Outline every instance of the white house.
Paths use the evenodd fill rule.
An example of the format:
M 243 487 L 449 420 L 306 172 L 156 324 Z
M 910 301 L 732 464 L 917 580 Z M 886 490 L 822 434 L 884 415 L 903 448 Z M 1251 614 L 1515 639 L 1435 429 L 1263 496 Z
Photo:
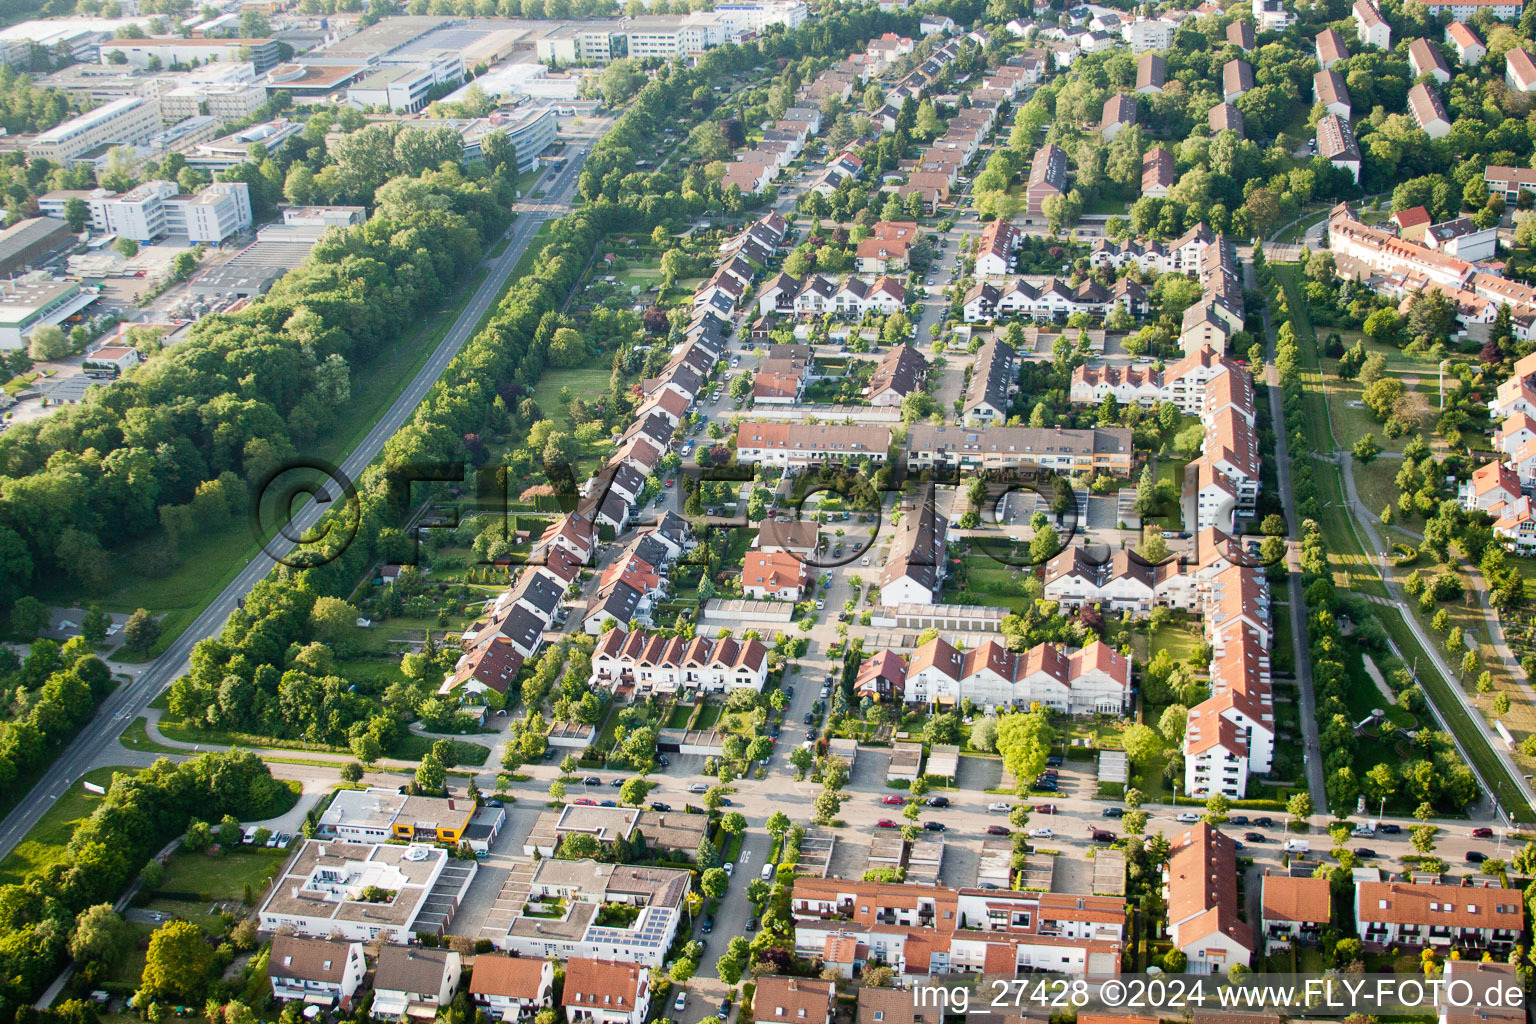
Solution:
M 553 991 L 553 964 L 552 960 L 529 957 L 514 957 L 497 953 L 481 953 L 476 956 L 470 983 L 469 991 L 473 1002 L 495 1020 L 513 1022 L 533 1016 L 537 1011 L 551 1006 Z
M 350 1008 L 352 997 L 362 983 L 367 972 L 367 965 L 361 942 L 302 937 L 279 932 L 274 938 L 269 956 L 267 972 L 272 986 L 273 996 L 278 1001 L 296 1000 L 321 1005 L 335 1005 L 345 1011 Z
M 459 953 L 448 949 L 389 944 L 381 949 L 375 970 L 374 997 L 370 1012 L 375 1017 L 402 1019 L 406 1017 L 435 1016 L 438 1010 L 448 1006 L 459 983 L 462 969 Z
M 644 1024 L 649 1011 L 650 999 L 648 971 L 639 964 L 575 957 L 567 962 L 563 993 L 563 1001 L 567 1024 Z

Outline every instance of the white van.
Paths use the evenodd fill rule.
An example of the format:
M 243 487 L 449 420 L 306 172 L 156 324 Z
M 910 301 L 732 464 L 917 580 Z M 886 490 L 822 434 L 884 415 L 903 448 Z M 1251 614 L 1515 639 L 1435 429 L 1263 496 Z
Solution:
M 775 865 L 770 862 L 764 864 L 760 873 L 760 878 L 765 881 L 771 881 L 775 873 Z

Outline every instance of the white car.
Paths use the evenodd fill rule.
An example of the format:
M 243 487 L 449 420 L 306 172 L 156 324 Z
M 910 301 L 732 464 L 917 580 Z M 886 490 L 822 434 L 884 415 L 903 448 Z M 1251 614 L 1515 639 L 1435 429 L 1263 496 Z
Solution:
M 988 805 L 988 811 L 996 813 L 1007 813 L 1011 811 L 1012 807 L 1009 803 L 1003 802 L 996 802 Z
M 816 609 L 819 611 L 825 609 L 825 601 L 819 599 L 816 603 Z
M 688 792 L 696 794 L 708 793 L 709 785 L 705 783 L 699 782 L 699 783 L 690 784 Z
M 723 865 L 723 869 L 728 877 L 733 876 L 734 870 L 734 862 L 727 862 Z
M 1201 820 L 1201 816 L 1194 812 L 1182 812 L 1176 816 L 1176 821 L 1183 823 L 1196 823 Z
M 686 1004 L 687 995 L 686 990 L 680 990 L 673 1004 L 673 1008 L 674 1012 L 680 1013 L 684 1011 Z
M 867 556 L 861 560 L 860 565 L 867 567 L 870 563 L 870 558 Z
M 1036 828 L 1029 831 L 1029 837 L 1037 839 L 1048 839 L 1053 838 L 1053 831 L 1049 828 Z

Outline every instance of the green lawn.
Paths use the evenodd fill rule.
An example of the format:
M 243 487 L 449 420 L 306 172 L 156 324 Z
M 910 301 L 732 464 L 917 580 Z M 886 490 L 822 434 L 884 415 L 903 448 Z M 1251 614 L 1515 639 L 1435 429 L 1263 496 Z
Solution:
M 54 802 L 22 840 L 0 864 L 0 884 L 21 884 L 30 873 L 44 868 L 63 859 L 66 847 L 77 826 L 92 814 L 103 798 L 84 789 L 82 783 L 87 781 L 108 787 L 115 772 L 132 770 L 124 768 L 104 767 L 89 771 Z
M 171 747 L 150 738 L 147 732 L 147 719 L 141 716 L 135 719 L 118 738 L 122 745 L 131 749 L 157 753 L 169 753 L 178 754 L 186 752 L 180 748 Z
M 1205 639 L 1197 623 L 1183 623 L 1175 621 L 1154 632 L 1145 642 L 1146 651 L 1144 657 L 1147 661 L 1160 650 L 1166 649 L 1176 663 L 1188 663 Z
M 546 368 L 534 390 L 533 397 L 545 417 L 556 422 L 560 430 L 568 432 L 574 429 L 567 407 L 568 399 L 563 396 L 562 389 L 569 389 L 569 398 L 582 398 L 590 402 L 601 398 L 609 393 L 612 370 L 609 365 L 590 365 L 571 369 Z
M 256 848 L 242 846 L 213 855 L 199 853 L 177 852 L 167 860 L 163 879 L 156 891 L 170 893 L 197 893 L 202 900 L 238 900 L 243 898 L 247 885 L 258 898 L 289 855 L 289 851 L 279 848 Z

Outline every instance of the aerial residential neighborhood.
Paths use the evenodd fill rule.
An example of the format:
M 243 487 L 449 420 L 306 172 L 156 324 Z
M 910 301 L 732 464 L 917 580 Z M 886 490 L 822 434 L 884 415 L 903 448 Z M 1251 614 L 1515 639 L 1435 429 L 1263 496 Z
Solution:
M 0 890 L 0 1024 L 440 1021 L 444 1024 L 953 1024 L 971 1013 L 1056 1024 L 1271 1024 L 1330 1015 L 1365 1024 L 1523 1024 L 1532 965 L 1536 830 L 1536 14 L 1509 0 L 1173 0 L 1144 4 L 898 0 L 213 0 L 14 0 L 0 10 Z M 1255 1004 L 1176 1002 L 1169 983 L 1238 994 L 1269 978 L 1324 986 L 1270 990 Z M 1440 985 L 1427 1000 L 1368 1001 L 1354 977 Z

